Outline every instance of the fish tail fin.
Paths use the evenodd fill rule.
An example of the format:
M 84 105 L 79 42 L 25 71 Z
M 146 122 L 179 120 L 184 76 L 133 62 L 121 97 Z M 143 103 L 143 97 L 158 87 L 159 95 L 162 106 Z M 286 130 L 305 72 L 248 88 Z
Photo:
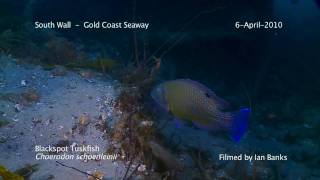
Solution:
M 246 132 L 248 128 L 249 117 L 251 112 L 251 109 L 249 108 L 243 108 L 238 111 L 238 113 L 237 111 L 233 117 L 229 131 L 233 140 L 237 142 L 241 139 L 241 138 Z

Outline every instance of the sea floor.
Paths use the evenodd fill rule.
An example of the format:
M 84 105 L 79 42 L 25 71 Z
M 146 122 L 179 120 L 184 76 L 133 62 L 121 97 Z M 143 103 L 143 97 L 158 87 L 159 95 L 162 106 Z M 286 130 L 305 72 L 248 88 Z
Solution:
M 117 118 L 113 108 L 115 99 L 119 93 L 119 83 L 108 76 L 82 69 L 71 71 L 58 67 L 52 70 L 44 70 L 41 66 L 17 64 L 14 59 L 2 55 L 0 60 L 2 64 L 0 74 L 0 106 L 1 118 L 7 120 L 9 124 L 0 128 L 0 164 L 12 171 L 16 170 L 28 164 L 39 164 L 38 169 L 31 175 L 30 179 L 40 180 L 52 178 L 57 179 L 88 179 L 88 175 L 61 165 L 54 160 L 35 160 L 36 153 L 34 149 L 36 145 L 44 146 L 61 144 L 74 145 L 99 145 L 101 154 L 106 151 L 110 143 L 104 136 L 105 132 L 101 132 L 97 126 L 103 121 L 111 125 Z M 169 144 L 167 146 L 178 158 L 184 166 L 184 170 L 178 174 L 183 179 L 192 179 L 194 171 L 207 171 L 201 174 L 210 174 L 213 179 L 239 179 L 233 177 L 255 177 L 259 179 L 320 179 L 320 172 L 315 162 L 319 162 L 319 148 L 308 136 L 297 143 L 288 144 L 282 141 L 283 137 L 290 132 L 295 133 L 307 132 L 311 128 L 307 124 L 295 127 L 284 127 L 280 130 L 255 123 L 251 123 L 249 132 L 239 143 L 235 143 L 226 137 L 198 129 L 188 125 L 183 125 L 177 128 L 173 121 L 164 117 L 158 121 L 161 127 L 160 131 Z M 126 165 L 120 161 L 108 160 L 95 161 L 71 160 L 60 160 L 61 163 L 88 173 L 98 172 L 104 175 L 104 179 L 120 179 L 126 171 Z M 235 155 L 282 155 L 287 156 L 287 160 L 269 161 L 229 161 L 219 160 L 220 154 Z M 195 158 L 190 155 L 191 150 L 200 160 L 207 156 L 205 162 L 195 162 Z M 315 157 L 308 163 L 304 162 L 305 155 Z M 31 98 L 25 96 L 26 92 L 37 92 L 36 96 L 31 93 Z
M 0 61 L 6 65 L 2 66 L 0 74 L 1 79 L 0 92 L 2 96 L 10 96 L 9 98 L 0 100 L 0 111 L 2 115 L 1 119 L 6 119 L 9 123 L 6 127 L 1 127 L 0 132 L 1 141 L 0 146 L 0 164 L 12 171 L 19 169 L 28 164 L 39 164 L 39 170 L 34 172 L 30 178 L 42 180 L 54 176 L 54 179 L 88 179 L 87 175 L 60 165 L 53 160 L 36 160 L 35 145 L 49 146 L 59 145 L 98 145 L 100 150 L 99 153 L 104 153 L 108 146 L 108 141 L 103 136 L 103 132 L 99 131 L 96 127 L 102 115 L 105 120 L 113 121 L 112 113 L 114 100 L 117 95 L 117 91 L 113 86 L 117 83 L 109 78 L 104 77 L 100 74 L 93 73 L 85 77 L 80 73 L 92 73 L 80 70 L 79 72 L 73 72 L 63 69 L 59 69 L 48 71 L 39 66 L 29 65 L 17 65 L 14 60 L 3 56 Z M 106 179 L 112 179 L 118 176 L 121 177 L 124 170 L 124 165 L 111 159 L 98 161 L 91 160 L 87 161 L 81 160 L 60 160 L 64 164 L 92 174 L 96 171 L 101 172 Z M 30 91 L 30 89 L 37 92 L 38 99 L 35 103 L 20 102 L 12 99 L 22 93 Z M 80 122 L 85 126 L 80 130 L 74 126 Z

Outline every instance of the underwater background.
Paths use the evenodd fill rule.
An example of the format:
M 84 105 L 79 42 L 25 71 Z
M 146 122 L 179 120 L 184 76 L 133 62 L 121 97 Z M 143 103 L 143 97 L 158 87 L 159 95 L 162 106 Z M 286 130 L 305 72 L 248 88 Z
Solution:
M 26 179 L 295 179 L 320 179 L 320 156 L 320 78 L 320 9 L 318 0 L 283 0 L 263 1 L 253 0 L 237 1 L 233 0 L 221 1 L 198 0 L 170 1 L 121 0 L 117 1 L 88 0 L 22 0 L 18 1 L 0 0 L 0 157 L 1 175 L 21 176 Z M 191 79 L 203 84 L 232 105 L 233 110 L 245 107 L 251 108 L 248 131 L 240 142 L 234 142 L 222 133 L 213 133 L 185 124 L 177 129 L 171 117 L 157 107 L 150 96 L 150 92 L 157 84 L 176 79 Z M 98 144 L 105 152 L 119 154 L 123 157 L 113 161 L 87 162 L 61 161 L 79 170 L 63 166 L 55 161 L 35 161 L 32 147 L 38 144 L 60 146 L 69 145 L 76 144 Z M 151 23 L 149 29 L 86 29 L 82 28 L 60 29 L 34 29 L 34 21 L 44 22 L 55 21 L 69 21 L 80 24 L 86 21 L 100 21 L 117 22 L 122 21 Z M 219 161 L 219 154 L 262 154 L 287 155 L 288 161 Z M 235 28 L 235 22 L 252 22 L 263 21 L 282 22 L 284 28 L 270 29 L 259 29 Z

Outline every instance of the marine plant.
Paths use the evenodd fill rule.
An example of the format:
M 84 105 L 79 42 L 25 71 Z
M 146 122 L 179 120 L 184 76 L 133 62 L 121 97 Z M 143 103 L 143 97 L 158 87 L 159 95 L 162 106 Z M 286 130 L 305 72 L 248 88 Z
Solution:
M 21 176 L 15 173 L 13 173 L 8 170 L 3 166 L 0 166 L 0 177 L 1 177 L 5 180 L 23 180 L 25 179 Z
M 109 153 L 115 153 L 120 154 L 124 161 L 128 163 L 127 170 L 124 176 L 124 180 L 136 173 L 144 176 L 147 172 L 151 177 L 150 173 L 154 176 L 162 176 L 165 171 L 167 176 L 173 177 L 174 172 L 180 170 L 182 166 L 177 159 L 174 154 L 170 152 L 170 150 L 163 146 L 159 140 L 161 136 L 158 136 L 155 124 L 155 117 L 154 115 L 146 103 L 146 100 L 150 86 L 151 81 L 146 81 L 143 83 L 139 82 L 125 86 L 123 91 L 121 92 L 116 101 L 115 108 L 117 112 L 121 112 L 120 117 L 114 127 L 115 128 L 110 128 L 109 138 L 112 143 L 110 148 L 108 150 Z M 136 171 L 139 166 L 146 167 L 145 173 Z M 164 164 L 160 170 L 158 164 Z M 149 171 L 155 168 L 154 172 Z M 131 168 L 135 165 L 136 168 Z

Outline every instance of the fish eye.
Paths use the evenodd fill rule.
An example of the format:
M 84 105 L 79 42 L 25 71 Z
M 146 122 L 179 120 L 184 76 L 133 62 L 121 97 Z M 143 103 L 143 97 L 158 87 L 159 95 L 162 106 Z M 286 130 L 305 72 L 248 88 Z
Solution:
M 206 91 L 205 96 L 208 98 L 210 98 L 209 92 L 208 94 Z

